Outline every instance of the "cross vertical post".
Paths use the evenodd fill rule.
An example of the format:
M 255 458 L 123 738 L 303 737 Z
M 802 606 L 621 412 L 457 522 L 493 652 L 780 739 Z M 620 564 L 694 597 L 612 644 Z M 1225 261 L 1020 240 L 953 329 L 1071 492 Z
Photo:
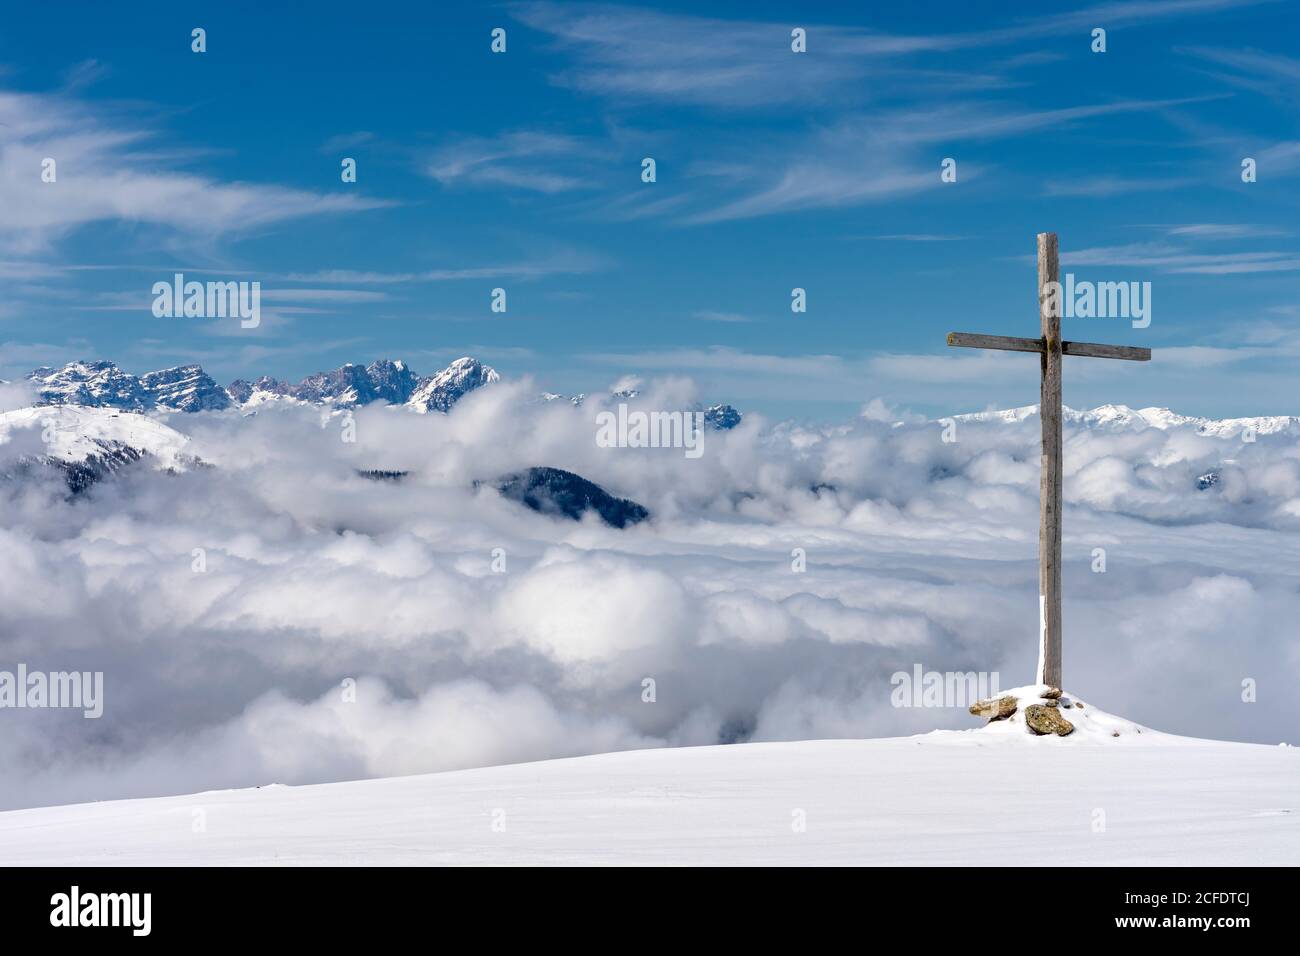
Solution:
M 1062 525 L 1061 503 L 1062 495 L 1062 356 L 1060 295 L 1050 295 L 1049 289 L 1059 289 L 1059 268 L 1058 243 L 1056 233 L 1039 233 L 1037 237 L 1038 290 L 1043 347 L 1040 354 L 1041 382 L 1040 418 L 1041 422 L 1040 537 L 1040 642 L 1037 683 L 1061 688 L 1062 620 L 1061 585 Z
M 1074 356 L 1148 362 L 1152 357 L 1150 348 L 1061 340 L 1061 317 L 1062 307 L 1057 234 L 1051 233 L 1037 234 L 1037 264 L 1041 338 L 1035 339 L 974 333 L 952 332 L 947 335 L 948 346 L 1036 353 L 1040 354 L 1041 388 L 1040 398 L 1041 450 L 1039 568 L 1040 613 L 1039 618 L 1040 647 L 1036 681 L 1062 690 L 1062 383 L 1063 356 Z

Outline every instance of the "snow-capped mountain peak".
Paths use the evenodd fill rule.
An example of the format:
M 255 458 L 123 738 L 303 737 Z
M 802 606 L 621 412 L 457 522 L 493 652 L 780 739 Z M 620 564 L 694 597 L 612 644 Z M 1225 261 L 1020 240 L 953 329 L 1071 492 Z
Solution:
M 69 363 L 59 369 L 44 367 L 36 369 L 26 377 L 37 387 L 38 403 L 46 405 L 76 405 L 90 407 L 107 407 L 138 411 L 155 408 L 189 412 L 230 407 L 230 397 L 199 365 L 193 364 L 155 371 L 139 377 L 123 371 L 112 362 L 79 360 Z
M 421 412 L 432 410 L 446 412 L 464 395 L 476 388 L 499 381 L 500 377 L 495 370 L 470 357 L 462 357 L 434 375 L 421 378 L 404 361 L 382 358 L 365 366 L 349 363 L 330 371 L 319 372 L 306 377 L 296 385 L 264 376 L 252 382 L 240 380 L 231 383 L 227 391 L 235 403 L 246 409 L 274 401 L 299 402 L 347 407 L 382 401 L 394 406 L 406 406 Z
M 223 389 L 195 363 L 137 375 L 128 374 L 109 361 L 75 361 L 57 369 L 43 366 L 26 377 L 37 389 L 37 404 L 116 408 L 134 411 L 162 410 L 192 412 L 261 405 L 272 400 L 348 407 L 382 401 L 395 406 L 406 405 L 419 411 L 446 411 L 471 390 L 501 380 L 498 372 L 471 357 L 463 357 L 433 375 L 421 378 L 404 361 L 381 358 L 365 366 L 349 363 L 332 370 L 313 373 L 295 385 L 264 375 L 250 382 L 239 378 Z
M 145 407 L 145 399 L 140 381 L 137 377 L 123 372 L 113 362 L 79 360 L 68 363 L 61 368 L 41 367 L 32 371 L 26 378 L 38 388 L 38 401 L 49 404 L 71 404 L 96 407 L 108 406 L 121 408 L 138 409 Z
M 447 367 L 434 375 L 421 379 L 406 403 L 410 407 L 422 412 L 435 411 L 446 412 L 461 398 L 471 390 L 499 381 L 500 376 L 494 369 L 467 355 L 456 360 Z
M 153 405 L 185 412 L 225 409 L 231 405 L 231 398 L 197 363 L 147 373 L 139 378 L 140 383 Z
M 372 385 L 375 398 L 384 400 L 395 405 L 406 404 L 419 382 L 419 378 L 402 360 L 379 359 L 367 366 L 365 371 Z

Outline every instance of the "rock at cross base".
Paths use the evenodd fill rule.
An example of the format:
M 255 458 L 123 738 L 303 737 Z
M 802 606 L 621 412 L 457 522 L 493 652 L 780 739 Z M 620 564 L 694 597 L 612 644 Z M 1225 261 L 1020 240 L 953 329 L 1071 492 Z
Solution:
M 1038 735 L 1055 734 L 1059 736 L 1065 736 L 1073 732 L 1075 726 L 1061 714 L 1058 708 L 1037 704 L 1033 704 L 1025 708 L 1025 717 L 1026 723 L 1031 732 Z
M 1059 699 L 1063 693 L 1059 688 L 1053 687 L 1048 687 L 1044 690 L 1043 690 L 1040 696 L 1045 699 Z
M 969 707 L 969 712 L 973 715 L 986 718 L 991 721 L 1003 719 L 1014 713 L 1018 706 L 1016 697 L 1009 695 L 1005 695 L 995 698 L 981 699 Z

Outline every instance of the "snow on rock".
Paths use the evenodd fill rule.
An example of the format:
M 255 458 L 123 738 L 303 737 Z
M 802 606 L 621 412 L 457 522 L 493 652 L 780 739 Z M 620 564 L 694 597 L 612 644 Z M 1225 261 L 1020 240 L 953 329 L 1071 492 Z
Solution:
M 1090 410 L 1079 410 L 1063 406 L 1063 422 L 1089 428 L 1108 430 L 1127 430 L 1191 428 L 1199 434 L 1222 438 L 1237 437 L 1250 428 L 1258 435 L 1278 434 L 1300 435 L 1300 416 L 1265 416 L 1230 419 L 1212 419 L 1182 415 L 1167 408 L 1149 407 L 1136 410 L 1121 404 L 1106 404 Z M 953 416 L 957 421 L 1016 423 L 1038 415 L 1038 404 L 1011 409 L 964 414 Z
M 997 730 L 947 732 L 904 738 L 763 743 L 635 751 L 417 776 L 295 787 L 282 786 L 0 812 L 0 859 L 11 865 L 492 865 L 734 864 L 987 865 L 989 860 L 1022 857 L 1026 847 L 1049 847 L 1053 865 L 1292 865 L 1300 856 L 1300 753 L 1296 749 L 1181 738 L 1146 732 L 1109 738 L 1109 716 L 1092 732 L 1085 720 L 1076 736 L 1048 739 Z M 190 826 L 195 808 L 202 808 L 209 825 L 197 838 Z
M 188 438 L 171 427 L 143 414 L 106 407 L 86 407 L 74 405 L 51 405 L 26 408 L 0 413 L 0 458 L 46 458 L 72 464 L 129 451 L 129 458 L 150 455 L 155 466 L 160 468 L 183 469 L 194 460 L 187 453 Z
M 434 375 L 421 379 L 406 404 L 419 412 L 439 411 L 446 412 L 467 393 L 474 389 L 499 381 L 500 375 L 492 368 L 471 357 L 461 357 Z
M 1012 698 L 1016 704 L 1013 711 L 1005 704 L 997 710 L 1010 716 L 993 717 L 982 728 L 959 731 L 937 731 L 930 736 L 955 735 L 958 740 L 973 734 L 983 741 L 992 738 L 1017 738 L 1017 742 L 1028 737 L 1030 743 L 1114 744 L 1120 741 L 1131 742 L 1142 736 L 1148 741 L 1157 739 L 1180 740 L 1101 710 L 1067 692 L 1059 692 L 1045 685 L 1029 685 L 1002 691 L 990 698 L 990 702 L 1001 702 L 1006 698 Z M 1052 708 L 1074 728 L 1063 737 L 1051 733 L 1041 736 L 1032 731 L 1026 720 L 1026 711 L 1030 706 Z M 990 703 L 983 701 L 971 708 L 972 714 L 990 709 L 979 705 Z
M 151 372 L 139 377 L 125 372 L 109 361 L 74 361 L 58 369 L 43 367 L 30 372 L 26 379 L 36 387 L 38 403 L 115 408 L 138 411 L 159 407 L 184 412 L 225 409 L 231 404 L 230 396 L 198 365 L 192 364 Z
M 106 361 L 73 361 L 58 369 L 40 366 L 25 377 L 36 386 L 39 402 L 51 404 L 70 404 L 86 406 L 105 406 L 129 409 L 143 409 L 148 404 L 138 377 L 121 371 L 114 363 Z
M 366 372 L 373 389 L 375 398 L 384 400 L 393 405 L 406 404 L 419 383 L 419 378 L 402 360 L 379 359 L 366 367 Z
M 328 372 L 320 372 L 309 376 L 296 386 L 276 382 L 272 379 L 267 380 L 275 393 L 288 396 L 301 401 L 345 406 L 362 405 L 381 400 L 399 406 L 407 401 L 417 384 L 418 378 L 403 362 L 380 359 L 364 367 L 350 363 Z
M 166 408 L 182 412 L 191 412 L 226 409 L 232 404 L 229 395 L 198 365 L 192 364 L 148 373 L 140 377 L 139 381 L 144 391 L 155 407 Z
M 125 372 L 109 361 L 75 361 L 57 369 L 42 366 L 26 376 L 37 391 L 37 403 L 117 408 L 138 411 L 158 409 L 185 412 L 221 410 L 234 406 L 246 407 L 281 401 L 348 407 L 383 401 L 395 406 L 407 405 L 419 411 L 447 411 L 463 396 L 474 389 L 500 380 L 497 371 L 470 357 L 462 357 L 432 376 L 420 378 L 401 360 L 380 359 L 366 366 L 349 363 L 335 369 L 314 373 L 295 385 L 265 375 L 251 382 L 239 378 L 223 390 L 197 363 L 151 372 L 138 377 Z
M 432 376 L 421 378 L 400 360 L 380 359 L 365 367 L 350 363 L 333 370 L 310 375 L 295 385 L 265 375 L 252 382 L 240 379 L 231 383 L 226 390 L 235 403 L 246 409 L 277 402 L 351 407 L 382 401 L 394 406 L 405 406 L 420 412 L 435 411 L 446 412 L 464 395 L 476 388 L 499 381 L 500 377 L 495 370 L 470 357 L 462 357 Z
M 706 427 L 716 430 L 729 430 L 739 425 L 742 419 L 742 414 L 729 404 L 716 404 L 704 410 L 704 422 Z

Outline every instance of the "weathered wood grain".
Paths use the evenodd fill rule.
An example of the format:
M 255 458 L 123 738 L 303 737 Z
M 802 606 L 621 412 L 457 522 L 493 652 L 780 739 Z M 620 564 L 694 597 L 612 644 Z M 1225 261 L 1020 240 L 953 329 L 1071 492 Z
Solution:
M 1048 285 L 1059 282 L 1058 242 L 1056 233 L 1043 233 L 1037 235 L 1037 261 L 1040 322 L 1043 344 L 1040 354 L 1041 382 L 1040 413 L 1042 444 L 1040 492 L 1040 653 L 1037 682 L 1061 688 L 1062 661 L 1061 540 L 1062 457 L 1061 392 L 1062 353 L 1059 309 L 1049 308 Z
M 1059 281 L 1059 259 L 1057 237 L 1053 232 L 1037 235 L 1037 263 L 1041 338 L 1031 338 L 991 335 L 950 331 L 947 337 L 948 346 L 1039 353 L 1041 374 L 1040 415 L 1042 442 L 1040 490 L 1040 649 L 1037 682 L 1061 688 L 1062 654 L 1062 606 L 1061 583 L 1062 542 L 1062 360 L 1064 355 L 1138 361 L 1151 361 L 1151 350 L 1147 348 L 1061 340 L 1061 319 L 1049 306 L 1048 286 Z M 1054 299 L 1059 309 L 1059 296 Z
M 958 347 L 1042 353 L 1043 349 L 1043 339 L 992 335 L 978 333 L 952 332 L 947 335 L 947 345 Z M 1070 341 L 1066 340 L 1061 342 L 1061 350 L 1064 355 L 1142 361 L 1149 361 L 1152 357 L 1150 348 Z
M 955 347 L 959 347 L 1004 350 L 1028 352 L 1041 352 L 1043 347 L 1042 339 L 987 335 L 976 333 L 950 332 L 947 337 L 947 345 Z
M 1067 341 L 1062 342 L 1062 351 L 1064 355 L 1128 360 L 1133 361 L 1151 361 L 1151 352 L 1150 348 Z

